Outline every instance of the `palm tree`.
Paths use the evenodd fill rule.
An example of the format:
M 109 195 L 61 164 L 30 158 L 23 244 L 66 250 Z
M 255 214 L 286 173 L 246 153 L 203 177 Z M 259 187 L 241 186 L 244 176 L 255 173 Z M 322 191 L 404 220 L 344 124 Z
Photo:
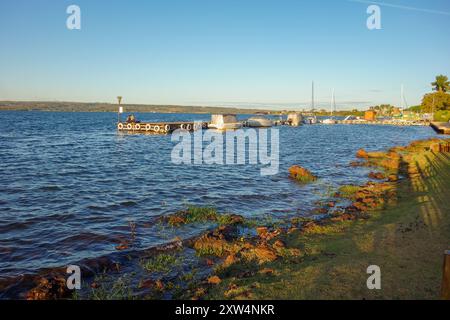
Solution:
M 119 96 L 117 97 L 118 103 L 120 105 L 122 100 L 122 96 Z
M 446 91 L 450 90 L 450 82 L 448 81 L 448 77 L 443 75 L 439 75 L 437 76 L 436 77 L 436 81 L 432 83 L 433 88 L 434 86 L 433 90 L 440 92 L 448 92 Z

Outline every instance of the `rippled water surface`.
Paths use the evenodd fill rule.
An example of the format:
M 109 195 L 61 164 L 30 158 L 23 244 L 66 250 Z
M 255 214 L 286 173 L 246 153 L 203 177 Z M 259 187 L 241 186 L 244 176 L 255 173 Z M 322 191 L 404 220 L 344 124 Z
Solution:
M 362 168 L 349 168 L 348 163 L 353 160 L 355 152 L 360 148 L 379 150 L 436 135 L 429 127 L 403 127 L 340 125 L 310 125 L 297 128 L 280 127 L 280 172 L 274 176 L 260 176 L 260 166 L 248 165 L 218 166 L 206 165 L 189 166 L 171 164 L 170 154 L 175 143 L 167 136 L 118 134 L 115 128 L 117 115 L 113 113 L 0 112 L 0 179 L 0 278 L 33 272 L 41 268 L 63 265 L 89 257 L 96 257 L 113 252 L 119 239 L 130 232 L 129 222 L 136 223 L 137 240 L 133 248 L 146 248 L 167 242 L 175 236 L 187 237 L 197 234 L 209 226 L 187 226 L 177 230 L 164 229 L 154 223 L 155 217 L 172 213 L 183 208 L 188 204 L 214 206 L 221 212 L 230 212 L 252 217 L 268 215 L 281 218 L 307 212 L 328 189 L 342 184 L 364 182 L 368 172 Z M 287 178 L 287 169 L 296 163 L 308 168 L 321 178 L 316 184 L 300 186 Z M 142 114 L 137 116 L 142 120 L 209 120 L 209 115 Z

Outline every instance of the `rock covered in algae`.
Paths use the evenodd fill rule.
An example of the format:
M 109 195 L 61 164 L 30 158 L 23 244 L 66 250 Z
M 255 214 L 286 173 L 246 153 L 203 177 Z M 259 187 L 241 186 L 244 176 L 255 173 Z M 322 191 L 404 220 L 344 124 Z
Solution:
M 359 149 L 356 154 L 357 159 L 358 158 L 367 159 L 368 157 L 368 153 L 363 149 Z
M 301 183 L 306 183 L 313 182 L 317 180 L 317 177 L 313 175 L 310 171 L 300 166 L 296 165 L 295 165 L 291 167 L 290 166 L 289 171 L 290 177 Z

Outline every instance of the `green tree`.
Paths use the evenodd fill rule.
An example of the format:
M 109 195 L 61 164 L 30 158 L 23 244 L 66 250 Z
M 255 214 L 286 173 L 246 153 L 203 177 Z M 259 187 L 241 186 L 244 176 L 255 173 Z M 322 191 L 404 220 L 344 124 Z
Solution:
M 450 82 L 448 81 L 448 77 L 443 75 L 440 75 L 436 76 L 436 81 L 432 82 L 431 85 L 433 86 L 433 90 L 436 91 L 440 92 L 444 92 L 444 93 L 450 90 Z
M 375 106 L 374 106 L 369 109 L 372 110 L 376 111 L 379 115 L 384 116 L 391 116 L 393 113 L 395 107 L 389 104 L 383 104 Z
M 412 106 L 407 109 L 410 111 L 420 113 L 422 110 L 422 106 L 420 105 L 416 105 L 418 106 Z
M 427 94 L 423 97 L 422 104 L 422 112 L 430 113 L 435 112 L 442 110 L 450 110 L 450 94 L 448 94 L 442 91 Z

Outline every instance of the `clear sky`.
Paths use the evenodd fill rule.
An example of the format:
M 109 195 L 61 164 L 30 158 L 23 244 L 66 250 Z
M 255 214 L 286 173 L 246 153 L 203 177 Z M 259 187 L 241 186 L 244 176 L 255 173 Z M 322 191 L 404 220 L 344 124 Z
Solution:
M 1 0 L 0 8 L 0 100 L 56 100 L 90 102 L 114 102 L 117 95 L 122 95 L 125 103 L 211 105 L 281 108 L 306 108 L 310 103 L 312 79 L 316 84 L 316 97 L 322 107 L 328 107 L 333 87 L 336 91 L 337 108 L 362 107 L 383 103 L 400 104 L 400 86 L 404 83 L 406 99 L 409 105 L 418 104 L 423 94 L 431 90 L 430 84 L 438 73 L 450 75 L 450 0 L 380 0 L 382 30 L 368 30 L 366 26 L 368 4 L 364 1 L 332 0 L 144 0 L 140 1 L 98 0 Z M 81 9 L 81 30 L 67 30 L 66 25 L 66 7 L 76 3 Z

